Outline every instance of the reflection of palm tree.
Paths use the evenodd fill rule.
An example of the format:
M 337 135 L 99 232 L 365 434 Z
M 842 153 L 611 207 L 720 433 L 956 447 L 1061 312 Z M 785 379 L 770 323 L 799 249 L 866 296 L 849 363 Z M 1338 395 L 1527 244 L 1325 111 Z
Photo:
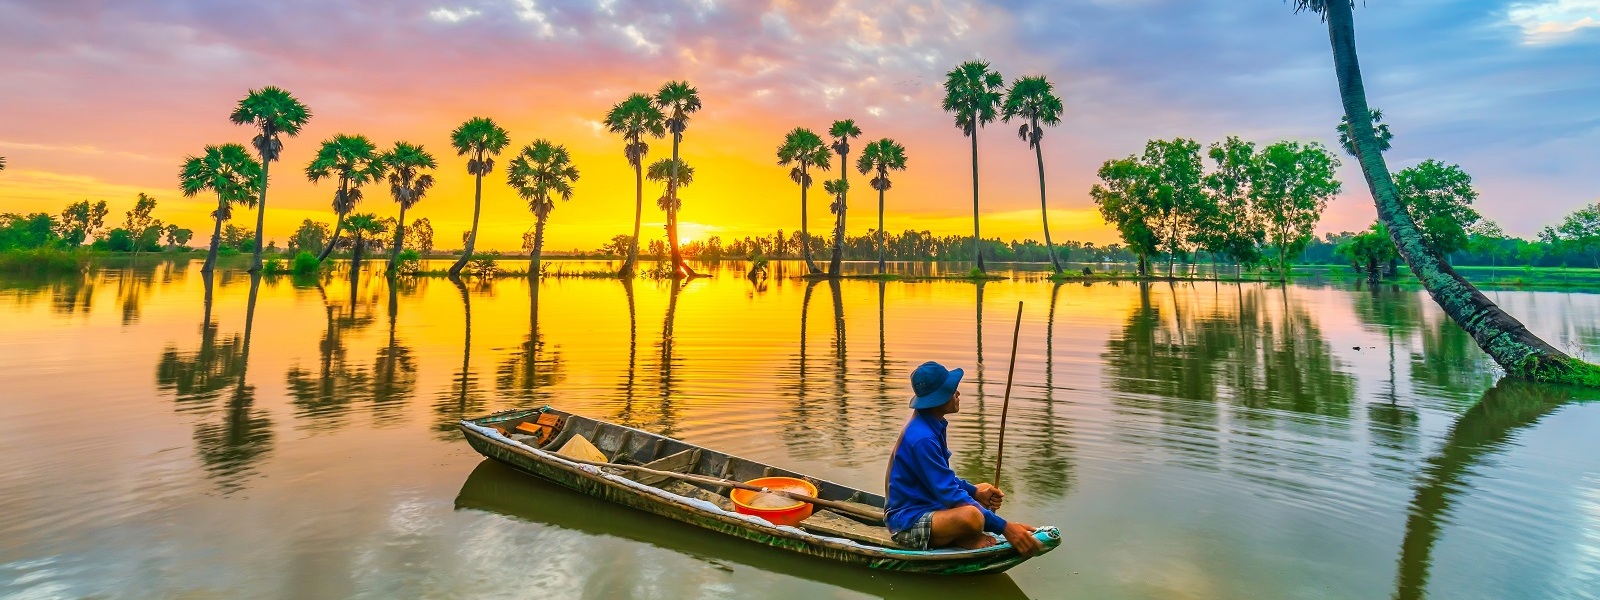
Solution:
M 671 284 L 671 288 L 668 308 L 663 323 L 662 338 L 660 344 L 660 421 L 659 434 L 670 436 L 675 422 L 672 401 L 673 386 L 672 371 L 676 359 L 674 355 L 674 332 L 675 316 L 678 298 L 683 285 L 681 279 L 673 278 Z
M 254 315 L 261 276 L 257 273 L 251 273 L 251 286 L 248 299 L 243 341 L 239 348 L 236 375 L 232 378 L 235 386 L 227 404 L 223 423 L 197 423 L 193 436 L 198 454 L 209 476 L 215 478 L 225 494 L 242 489 L 244 480 L 252 474 L 254 465 L 271 449 L 273 437 L 270 420 L 264 411 L 253 409 L 254 387 L 245 383 Z
M 351 272 L 350 315 L 341 315 L 337 305 L 327 300 L 326 291 L 321 282 L 317 282 L 317 288 L 323 299 L 326 318 L 325 332 L 319 343 L 319 371 L 314 374 L 296 364 L 286 374 L 286 384 L 297 410 L 297 418 L 309 419 L 311 428 L 332 429 L 342 426 L 351 401 L 355 398 L 367 396 L 371 388 L 371 375 L 364 369 L 352 366 L 348 360 L 345 335 L 372 322 L 370 316 L 359 319 L 356 315 L 357 303 L 356 288 L 358 284 L 357 273 Z
M 508 390 L 520 398 L 535 402 L 541 396 L 540 389 L 559 383 L 564 377 L 560 369 L 562 359 L 559 346 L 545 356 L 545 343 L 539 330 L 538 320 L 540 279 L 530 278 L 530 331 L 524 342 L 517 351 L 513 352 L 501 366 L 498 373 L 497 384 L 503 390 Z
M 450 278 L 460 292 L 464 310 L 463 362 L 460 370 L 453 379 L 449 392 L 434 407 L 436 417 L 435 430 L 443 439 L 452 439 L 458 427 L 458 421 L 470 414 L 483 410 L 483 401 L 476 384 L 476 374 L 472 372 L 470 365 L 470 355 L 472 328 L 470 295 L 464 283 L 457 278 Z
M 1574 401 L 1587 402 L 1596 400 L 1592 393 L 1575 400 L 1574 388 L 1538 385 L 1506 378 L 1485 393 L 1481 400 L 1458 419 L 1438 452 L 1427 461 L 1410 504 L 1397 572 L 1395 599 L 1425 598 L 1432 560 L 1431 551 L 1450 512 L 1455 498 L 1470 488 L 1466 482 L 1475 467 L 1489 457 L 1507 448 L 1514 432 L 1533 425 L 1562 406 Z
M 963 453 L 963 457 L 961 471 L 970 477 L 976 477 L 978 481 L 988 481 L 992 472 L 988 471 L 987 463 L 991 460 L 987 456 L 987 417 L 985 410 L 983 344 L 983 313 L 985 281 L 980 280 L 975 283 L 976 355 L 974 366 L 975 408 L 972 412 L 977 422 L 977 437 L 978 447 L 973 451 Z
M 1038 446 L 1028 452 L 1029 460 L 1022 470 L 1022 478 L 1037 492 L 1048 498 L 1064 497 L 1074 484 L 1070 458 L 1065 454 L 1071 447 L 1058 441 L 1057 428 L 1058 424 L 1054 409 L 1053 360 L 1053 334 L 1054 318 L 1059 290 L 1063 284 L 1057 281 L 1052 287 L 1049 311 L 1047 316 L 1044 403 L 1045 414 L 1042 423 L 1042 431 L 1033 438 L 1038 440 Z
M 846 334 L 842 301 L 841 282 L 837 279 L 829 279 L 834 312 L 835 380 L 835 401 L 838 405 L 835 414 L 836 434 L 843 456 L 854 456 L 854 440 L 849 419 L 847 376 Z
M 385 347 L 378 350 L 374 365 L 373 410 L 379 423 L 386 422 L 385 417 L 403 407 L 405 402 L 415 390 L 417 368 L 410 348 L 398 343 L 396 335 L 396 325 L 398 309 L 399 279 L 389 279 L 388 322 L 388 341 Z
M 621 281 L 624 289 L 628 305 L 629 317 L 629 348 L 627 372 L 623 388 L 624 404 L 616 420 L 621 424 L 632 427 L 639 427 L 633 416 L 633 403 L 634 399 L 637 351 L 637 328 L 636 307 L 633 286 L 633 281 L 631 277 L 624 277 Z

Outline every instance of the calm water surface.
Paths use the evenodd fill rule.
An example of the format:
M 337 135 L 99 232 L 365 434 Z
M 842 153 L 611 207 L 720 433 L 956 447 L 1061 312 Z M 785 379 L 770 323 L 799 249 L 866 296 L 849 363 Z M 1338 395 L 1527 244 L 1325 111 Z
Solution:
M 1417 290 L 1192 283 L 1053 285 L 1030 276 L 990 283 L 745 281 L 734 263 L 687 284 L 580 279 L 452 283 L 439 278 L 389 285 L 382 277 L 338 271 L 317 281 L 217 273 L 209 288 L 196 263 L 104 270 L 80 277 L 0 281 L 0 597 L 612 597 L 781 598 L 940 597 L 971 593 L 987 598 L 1584 598 L 1600 591 L 1600 406 L 1575 391 L 1499 381 L 1492 363 Z M 1026 302 L 1003 462 L 1009 519 L 1063 528 L 1063 547 L 998 577 L 933 579 L 846 568 L 714 534 L 577 495 L 480 459 L 455 432 L 456 420 L 510 407 L 548 403 L 868 489 L 881 488 L 884 459 L 905 417 L 909 370 L 926 359 L 967 368 L 963 409 L 949 429 L 958 471 L 974 481 L 991 479 L 1016 302 Z M 1493 291 L 1492 296 L 1559 348 L 1600 357 L 1600 295 Z

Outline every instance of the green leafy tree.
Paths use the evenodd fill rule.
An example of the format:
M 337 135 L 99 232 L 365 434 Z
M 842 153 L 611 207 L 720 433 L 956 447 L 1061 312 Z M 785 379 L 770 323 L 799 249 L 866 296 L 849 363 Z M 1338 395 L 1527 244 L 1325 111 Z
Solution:
M 1508 239 L 1500 225 L 1489 219 L 1481 219 L 1468 229 L 1468 237 L 1467 250 L 1488 256 L 1491 262 L 1491 278 L 1494 277 L 1494 268 L 1498 266 L 1499 262 L 1509 258 L 1514 255 L 1516 249 L 1515 240 Z
M 313 184 L 329 177 L 337 177 L 338 185 L 332 204 L 337 217 L 329 243 L 325 244 L 318 258 L 319 262 L 324 261 L 338 243 L 346 215 L 350 213 L 362 198 L 361 186 L 374 182 L 383 175 L 383 165 L 379 160 L 376 146 L 363 135 L 338 134 L 323 142 L 315 158 L 306 168 L 306 176 Z
M 223 224 L 231 218 L 233 206 L 237 204 L 252 205 L 259 200 L 257 187 L 260 183 L 262 165 L 242 146 L 237 144 L 207 145 L 201 156 L 187 156 L 180 171 L 180 187 L 185 197 L 193 197 L 204 190 L 216 193 L 218 206 L 212 213 L 214 220 L 214 229 L 206 260 L 201 273 L 212 273 L 222 239 Z
M 61 239 L 57 229 L 55 219 L 47 213 L 35 213 L 27 214 L 5 213 L 0 215 L 0 251 L 13 250 L 25 250 L 52 246 L 60 243 Z
M 1291 0 L 1296 10 L 1308 10 L 1321 16 L 1327 26 L 1344 112 L 1348 117 L 1350 135 L 1381 220 L 1389 229 L 1398 251 L 1440 307 L 1480 345 L 1508 374 L 1525 378 L 1600 386 L 1600 367 L 1574 359 L 1539 338 L 1456 273 L 1424 239 L 1419 228 L 1407 213 L 1382 155 L 1381 142 L 1374 130 L 1355 45 L 1352 3 L 1341 0 Z
M 528 204 L 536 219 L 535 229 L 530 256 L 529 277 L 539 277 L 545 227 L 550 213 L 554 210 L 556 197 L 569 201 L 573 193 L 573 185 L 580 176 L 565 147 L 540 138 L 523 148 L 519 154 L 510 161 L 507 171 L 507 182 Z
M 249 90 L 246 97 L 240 100 L 230 118 L 234 124 L 255 126 L 257 133 L 252 142 L 262 165 L 260 181 L 255 241 L 250 272 L 258 272 L 262 267 L 262 248 L 268 172 L 270 163 L 279 159 L 282 148 L 281 136 L 295 137 L 312 116 L 307 107 L 285 90 L 272 86 L 262 88 Z
M 1173 262 L 1180 256 L 1188 257 L 1190 247 L 1198 241 L 1200 222 L 1211 209 L 1211 197 L 1207 195 L 1203 186 L 1204 166 L 1199 143 L 1191 139 L 1177 138 L 1170 140 L 1152 140 L 1147 143 L 1142 160 L 1149 166 L 1152 178 L 1156 224 L 1161 247 L 1168 256 L 1168 277 L 1174 276 Z
M 1003 78 L 999 73 L 991 69 L 987 61 L 966 61 L 948 72 L 944 87 L 945 95 L 942 101 L 942 110 L 953 114 L 955 124 L 971 142 L 973 202 L 974 212 L 973 254 L 976 268 L 980 272 L 984 270 L 979 229 L 979 200 L 977 134 L 979 129 L 995 119 L 1002 100 Z
M 1256 155 L 1251 170 L 1251 203 L 1263 220 L 1267 236 L 1267 243 L 1274 251 L 1274 264 L 1281 280 L 1287 281 L 1293 258 L 1301 252 L 1313 237 L 1315 228 L 1327 203 L 1342 188 L 1333 171 L 1340 163 L 1336 157 L 1315 141 L 1305 146 L 1291 140 L 1268 146 Z
M 818 274 L 822 272 L 813 260 L 810 250 L 811 246 L 808 228 L 808 210 L 807 191 L 814 183 L 811 173 L 812 169 L 830 170 L 832 155 L 820 136 L 806 128 L 797 127 L 786 134 L 784 141 L 777 150 L 778 165 L 790 167 L 790 179 L 799 185 L 801 194 L 801 216 L 802 226 L 800 234 L 802 242 L 802 254 L 810 274 Z
M 1204 179 L 1205 188 L 1212 198 L 1210 203 L 1215 209 L 1207 214 L 1200 224 L 1201 246 L 1214 255 L 1226 256 L 1240 268 L 1236 275 L 1242 275 L 1242 268 L 1259 263 L 1262 257 L 1260 250 L 1266 239 L 1265 225 L 1251 201 L 1251 169 L 1255 159 L 1255 144 L 1230 135 L 1224 142 L 1211 144 L 1207 153 L 1216 166 Z
M 1043 126 L 1058 126 L 1064 108 L 1061 99 L 1054 94 L 1052 84 L 1043 76 L 1021 77 L 1013 82 L 1006 95 L 1003 108 L 1003 120 L 1008 123 L 1014 119 L 1022 121 L 1017 135 L 1035 152 L 1038 171 L 1042 222 L 1046 247 L 1055 273 L 1061 274 L 1062 268 L 1051 238 L 1048 223 L 1048 209 L 1041 141 L 1044 134 Z
M 1479 197 L 1472 185 L 1472 178 L 1457 165 L 1447 165 L 1439 161 L 1429 159 L 1415 166 L 1404 169 L 1394 175 L 1394 182 L 1401 200 L 1412 220 L 1420 227 L 1423 238 L 1435 251 L 1445 257 L 1465 248 L 1468 241 L 1467 230 L 1481 220 L 1481 216 L 1471 205 Z
M 405 245 L 409 248 L 417 250 L 423 256 L 433 253 L 433 239 L 434 231 L 429 220 L 425 218 L 416 219 L 407 229 Z
M 626 257 L 618 273 L 621 278 L 630 279 L 636 274 L 639 249 L 639 239 L 643 206 L 643 182 L 644 160 L 649 150 L 645 137 L 660 138 L 666 136 L 666 116 L 649 95 L 634 93 L 607 111 L 604 123 L 609 132 L 624 136 L 624 156 L 635 172 L 636 186 L 636 208 L 633 232 L 629 246 L 618 255 Z
M 841 168 L 838 187 L 839 191 L 835 196 L 832 208 L 836 217 L 832 252 L 830 260 L 829 277 L 839 278 L 845 234 L 845 222 L 847 193 L 849 188 L 848 183 L 850 140 L 861 135 L 861 131 L 852 119 L 835 120 L 830 127 L 831 145 L 832 150 L 839 155 Z
M 1383 270 L 1382 266 L 1392 260 L 1396 254 L 1394 246 L 1390 240 L 1388 230 L 1380 223 L 1375 222 L 1367 230 L 1341 243 L 1335 251 L 1337 255 L 1346 259 L 1357 272 L 1364 272 L 1370 284 L 1377 284 Z
M 1600 269 L 1600 202 L 1583 207 L 1565 216 L 1560 224 L 1552 228 L 1547 228 L 1543 236 L 1548 243 L 1565 252 L 1572 252 L 1587 254 L 1595 267 Z
M 325 224 L 305 218 L 288 242 L 289 254 L 297 254 L 301 252 L 313 252 L 313 258 L 320 253 L 329 242 L 329 227 Z
M 481 208 L 483 178 L 493 170 L 495 157 L 510 144 L 508 132 L 488 118 L 473 117 L 454 130 L 451 135 L 452 144 L 460 156 L 468 156 L 467 172 L 475 177 L 474 211 L 471 228 L 465 238 L 463 250 L 460 257 L 448 270 L 450 278 L 458 278 L 460 273 L 471 259 L 474 251 Z
M 433 175 L 422 171 L 435 169 L 437 165 L 433 156 L 420 145 L 396 141 L 394 148 L 380 155 L 377 159 L 387 176 L 392 196 L 400 208 L 386 272 L 394 274 L 400 266 L 398 258 L 404 244 L 405 234 L 404 220 L 406 211 L 422 200 L 434 184 Z
M 1105 220 L 1116 227 L 1128 250 L 1137 256 L 1137 271 L 1140 276 L 1149 276 L 1149 258 L 1159 251 L 1161 243 L 1154 169 L 1135 155 L 1123 159 L 1106 161 L 1096 173 L 1101 181 L 1093 186 L 1090 193 Z
M 133 245 L 133 250 L 136 254 L 153 246 L 159 250 L 159 242 L 163 228 L 160 220 L 154 218 L 152 214 L 157 204 L 155 199 L 141 192 L 136 200 L 135 207 L 126 213 L 124 227 L 130 234 Z
M 60 220 L 57 225 L 59 237 L 70 247 L 80 247 L 89 237 L 97 236 L 104 226 L 104 220 L 108 212 L 106 204 L 103 200 L 93 204 L 85 200 L 70 204 L 62 211 Z
M 886 272 L 884 225 L 884 204 L 885 192 L 891 188 L 892 183 L 889 177 L 889 171 L 902 171 L 906 168 L 907 160 L 904 146 L 888 137 L 867 144 L 857 162 L 857 169 L 864 175 L 875 174 L 868 184 L 879 194 L 877 238 L 876 242 L 879 274 Z M 776 254 L 781 258 L 781 248 Z
M 359 272 L 361 259 L 368 246 L 373 243 L 374 238 L 383 234 L 387 229 L 386 223 L 371 213 L 349 215 L 346 225 L 351 234 L 352 261 L 351 266 L 352 273 Z
M 168 224 L 164 230 L 164 236 L 168 246 L 174 248 L 186 245 L 193 238 L 193 231 L 189 229 L 179 227 L 174 224 Z
M 655 105 L 662 110 L 666 119 L 666 128 L 672 137 L 672 155 L 669 167 L 675 169 L 686 165 L 680 158 L 680 145 L 691 115 L 701 109 L 702 105 L 697 89 L 683 81 L 672 81 L 663 85 L 654 96 Z M 671 199 L 665 203 L 667 215 L 667 231 L 674 278 L 692 277 L 696 274 L 686 263 L 681 252 L 677 227 L 677 212 L 682 204 L 677 198 L 678 182 L 686 180 L 675 173 L 667 177 L 668 185 L 667 194 Z

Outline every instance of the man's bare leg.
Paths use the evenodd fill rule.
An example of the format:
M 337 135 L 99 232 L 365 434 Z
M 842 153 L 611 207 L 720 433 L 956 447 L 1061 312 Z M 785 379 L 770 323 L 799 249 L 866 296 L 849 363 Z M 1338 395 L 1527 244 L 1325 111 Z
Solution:
M 978 549 L 995 545 L 997 542 L 983 531 L 984 519 L 982 512 L 974 506 L 964 505 L 959 507 L 934 512 L 931 521 L 931 535 L 929 547 L 934 548 L 957 546 L 968 549 Z

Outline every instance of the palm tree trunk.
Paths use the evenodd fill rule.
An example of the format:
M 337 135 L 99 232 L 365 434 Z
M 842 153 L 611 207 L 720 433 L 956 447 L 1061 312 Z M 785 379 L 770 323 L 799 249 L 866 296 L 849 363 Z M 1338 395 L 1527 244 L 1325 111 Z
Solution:
M 201 272 L 207 274 L 211 273 L 214 268 L 218 251 L 221 241 L 222 218 L 219 216 L 214 219 L 214 230 L 206 260 L 203 265 Z M 219 203 L 217 215 L 221 215 L 226 208 L 226 204 L 219 192 Z
M 262 168 L 261 189 L 258 201 L 254 251 L 253 258 L 249 272 L 254 273 L 259 272 L 263 265 L 262 259 L 263 245 L 264 216 L 266 204 L 267 193 L 268 170 L 271 161 L 262 155 Z
M 1054 271 L 1057 275 L 1062 273 L 1060 262 L 1054 251 L 1048 224 L 1048 213 L 1045 186 L 1045 173 L 1043 163 L 1041 146 L 1035 142 L 1034 146 L 1036 153 L 1041 201 L 1041 212 L 1046 244 Z M 1036 122 L 1033 126 L 1036 130 L 1038 126 Z
M 475 175 L 475 194 L 474 211 L 471 230 L 460 257 L 449 269 L 448 274 L 451 278 L 458 278 L 460 273 L 470 259 L 474 249 L 476 236 L 481 209 L 481 195 L 483 174 Z M 483 164 L 480 159 L 479 164 Z
M 332 234 L 328 242 L 322 250 L 318 258 L 319 263 L 325 260 L 331 253 L 337 242 L 343 226 L 343 221 L 345 217 L 345 213 L 338 213 L 336 216 L 336 224 Z
M 679 170 L 679 147 L 681 139 L 681 133 L 674 133 L 673 140 L 673 161 L 672 176 L 668 188 L 671 199 L 668 209 L 668 230 L 670 241 L 670 256 L 674 269 L 673 278 L 692 277 L 697 274 L 686 263 L 683 258 L 679 247 L 677 227 L 677 207 L 678 201 L 677 194 Z
M 404 219 L 406 208 L 402 202 L 396 227 L 396 231 L 389 258 L 386 273 L 392 274 L 396 273 L 398 257 L 402 248 L 404 236 Z
M 638 257 L 639 243 L 642 215 L 642 155 L 640 161 L 635 165 L 636 179 L 636 213 L 632 239 L 627 256 L 623 265 L 619 270 L 619 277 L 626 279 L 632 278 L 635 272 Z
M 359 271 L 361 256 L 365 239 L 364 231 L 356 230 L 353 242 L 353 250 L 351 267 L 352 279 Z
M 1538 380 L 1600 386 L 1600 367 L 1573 359 L 1527 330 L 1525 326 L 1491 301 L 1475 287 L 1461 277 L 1427 244 L 1402 204 L 1374 135 L 1356 50 L 1351 6 L 1344 2 L 1327 2 L 1325 12 L 1340 92 L 1359 160 L 1376 205 L 1378 216 L 1389 229 L 1391 239 L 1408 265 L 1443 311 L 1472 336 L 1476 343 L 1511 375 Z
M 884 198 L 885 194 L 884 190 L 879 190 L 878 233 L 878 272 L 880 275 L 886 273 L 886 265 L 884 255 L 885 248 L 884 229 L 884 208 L 885 202 Z
M 801 240 L 801 252 L 809 274 L 813 275 L 821 273 L 821 269 L 815 264 L 811 254 L 810 239 L 808 231 L 808 204 L 807 195 L 808 187 L 802 182 L 801 187 L 801 219 L 802 223 Z M 802 181 L 808 174 L 807 170 L 802 164 Z
M 533 280 L 539 280 L 541 271 L 542 245 L 546 218 L 542 216 L 536 219 L 534 244 L 530 256 L 530 266 L 529 277 Z
M 980 273 L 984 271 L 984 266 L 981 251 L 981 239 L 979 231 L 979 210 L 978 153 L 977 138 L 978 128 L 975 119 L 971 124 L 972 179 L 974 214 L 974 229 L 973 244 L 975 267 Z
M 845 214 L 848 185 L 848 174 L 849 170 L 848 153 L 841 153 L 841 180 L 844 184 L 839 197 L 839 209 L 834 230 L 834 242 L 830 260 L 829 274 L 830 278 L 839 278 L 842 258 L 842 245 L 844 240 L 845 224 Z

